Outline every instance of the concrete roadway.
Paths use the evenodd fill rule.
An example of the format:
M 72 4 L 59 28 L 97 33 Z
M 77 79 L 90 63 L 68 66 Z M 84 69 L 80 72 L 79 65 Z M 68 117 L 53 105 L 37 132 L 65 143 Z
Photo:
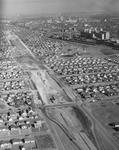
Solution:
M 119 147 L 119 145 L 104 128 L 96 119 L 91 113 L 92 112 L 87 111 L 89 110 L 84 107 L 81 107 L 82 103 L 80 100 L 78 103 L 77 101 L 77 103 L 81 110 L 83 110 L 88 116 L 88 117 L 92 120 L 93 124 L 94 131 L 98 130 L 97 129 L 101 131 L 102 134 L 103 132 L 103 134 L 106 139 L 111 145 L 112 147 L 113 145 L 114 150 L 117 150 Z M 63 88 L 64 86 L 66 90 L 68 89 L 67 93 L 68 91 L 70 95 L 72 93 L 73 94 L 71 90 L 70 92 L 70 88 L 69 90 L 65 84 L 62 84 L 61 80 L 60 82 L 59 79 L 56 78 L 56 76 L 53 76 L 58 83 L 59 81 Z M 97 135 L 97 139 L 100 139 L 98 137 Z
M 89 110 L 84 107 L 82 107 L 83 111 L 85 111 L 89 118 L 90 118 L 95 121 L 96 125 L 96 126 L 101 132 L 102 134 L 103 132 L 104 137 L 108 140 L 111 145 L 113 146 L 114 150 L 117 150 L 119 148 L 119 144 L 117 144 L 115 140 L 111 137 L 111 135 L 107 133 L 107 132 L 103 127 L 96 119 L 91 113 L 92 112 L 87 111 Z M 46 120 L 47 120 L 49 125 L 51 129 L 54 127 L 52 126 L 50 121 L 48 121 L 47 117 Z M 68 88 L 66 88 L 71 95 L 72 96 L 71 90 L 70 92 Z M 32 53 L 33 57 L 34 57 L 34 56 Z M 56 81 L 57 81 L 57 80 L 55 77 Z M 60 147 L 62 145 L 61 143 Z M 61 81 L 60 83 L 62 83 Z M 27 49 L 28 51 L 28 48 Z M 73 97 L 74 99 L 74 96 Z M 59 138 L 58 139 L 59 141 Z
M 50 129 L 51 133 L 52 134 L 58 148 L 58 150 L 65 150 L 65 148 L 64 148 L 60 139 L 52 123 L 48 118 L 46 114 L 45 109 L 42 109 L 42 112 L 45 119 Z
M 53 108 L 60 107 L 67 107 L 76 106 L 76 103 L 70 102 L 72 103 L 65 104 L 61 105 L 63 104 L 58 104 L 53 107 Z M 52 108 L 51 104 L 50 106 L 44 106 L 44 109 L 42 106 L 43 110 L 44 110 L 45 107 L 47 111 L 47 108 Z M 94 125 L 92 127 L 94 132 L 95 130 L 95 123 L 93 122 Z M 81 143 L 81 147 L 82 146 L 81 142 L 79 145 L 78 141 L 74 141 L 80 146 Z M 100 139 L 97 137 L 97 133 L 95 136 L 95 132 L 93 133 L 97 140 L 97 138 Z M 101 143 L 97 146 L 100 147 Z M 103 150 L 102 148 L 101 150 Z M 43 111 L 43 112 L 44 112 L 45 111 Z M 46 115 L 46 112 L 45 113 Z M 101 145 L 101 147 L 102 147 L 102 146 Z
M 42 106 L 42 110 L 44 108 L 48 109 L 46 108 L 50 108 L 63 107 L 68 107 L 75 106 L 77 104 L 73 102 L 69 102 L 71 103 L 60 104 L 48 105 L 46 105 Z
M 55 132 L 52 132 L 54 138 L 57 144 L 59 150 L 62 150 L 64 149 L 60 140 L 59 140 L 58 135 L 57 136 Z M 42 81 L 40 83 L 38 83 L 39 80 L 36 72 L 33 71 L 32 73 L 33 73 L 34 79 L 33 80 L 35 80 L 35 83 L 39 85 L 37 87 L 41 87 L 42 84 L 44 83 Z M 48 123 L 49 127 L 50 127 L 51 131 L 54 131 L 54 128 L 51 122 L 47 117 L 45 117 L 45 114 L 44 117 L 45 117 L 47 123 Z M 58 106 L 63 106 L 64 107 L 64 106 L 72 106 L 75 105 L 75 103 L 71 103 L 72 104 L 56 105 L 57 108 Z M 44 95 L 42 95 L 44 100 Z M 47 106 L 47 107 L 52 107 L 52 106 Z M 43 93 L 43 92 L 40 92 L 40 93 Z M 46 96 L 45 99 L 47 99 Z M 36 82 L 36 80 L 38 81 Z M 39 89 L 41 91 L 41 89 Z M 37 79 L 38 79 L 38 80 Z M 42 83 L 42 84 L 41 83 Z M 56 84 L 56 83 L 55 83 Z M 43 87 L 43 86 L 42 86 Z M 58 89 L 59 90 L 59 89 Z M 53 133 L 54 133 L 54 134 Z
M 54 128 L 51 122 L 48 118 L 45 111 L 45 108 L 52 107 L 50 108 L 54 107 L 53 108 L 55 107 L 62 106 L 62 107 L 67 106 L 72 106 L 76 104 L 74 103 L 70 103 L 72 104 L 67 104 L 59 105 L 61 104 L 57 105 L 59 104 L 55 105 L 48 105 L 50 106 L 47 105 L 40 108 L 41 109 L 43 114 L 44 114 L 45 119 L 48 124 L 50 129 L 52 130 L 50 131 L 53 131 L 52 133 L 55 140 L 57 144 L 59 150 L 63 150 L 64 149 L 62 145 L 60 139 L 59 141 L 58 134 L 57 136 L 55 132 L 54 132 Z M 42 85 L 42 89 L 43 87 L 43 81 L 41 80 L 37 74 L 38 70 L 37 72 L 32 72 L 34 75 L 35 76 L 33 80 L 35 79 L 36 81 L 35 82 L 37 86 L 37 88 L 38 88 L 40 93 L 41 93 L 41 96 L 44 100 L 44 97 L 46 102 L 47 101 L 47 97 L 46 96 L 45 98 L 43 94 L 42 96 L 43 92 L 41 92 L 41 88 L 39 90 L 39 86 L 40 88 Z M 39 78 L 41 81 L 42 82 L 39 82 Z M 37 84 L 36 82 L 37 80 Z
M 55 81 L 61 85 L 61 88 L 63 88 L 66 89 L 66 92 L 70 98 L 74 101 L 75 101 L 76 97 L 73 95 L 72 91 L 69 90 L 69 88 L 64 83 L 62 83 L 62 81 L 59 81 L 60 79 L 57 78 L 56 76 L 50 68 L 46 66 L 47 69 L 48 69 L 48 71 L 50 71 L 50 73 L 52 73 L 52 74 L 50 74 Z M 76 105 L 76 103 L 70 105 L 68 104 L 66 105 L 65 106 L 73 106 Z M 93 126 L 92 127 L 93 128 L 93 131 L 95 130 L 95 125 L 93 121 Z M 98 145 L 98 147 L 102 147 L 101 143 Z M 62 105 L 57 105 L 55 107 L 63 106 Z M 95 133 L 93 132 L 95 137 L 97 138 L 97 135 L 95 135 Z M 81 102 L 81 101 L 80 102 Z M 81 104 L 80 105 L 81 105 Z M 64 105 L 63 105 L 64 106 Z
M 72 143 L 76 149 L 76 150 L 81 150 L 77 143 L 77 145 L 75 140 L 74 137 L 71 136 L 65 129 L 61 124 L 59 124 L 59 122 L 57 122 L 56 120 L 54 120 L 49 117 L 46 112 L 46 110 L 45 109 L 42 109 L 42 112 L 44 114 L 44 116 L 47 121 L 50 121 L 48 122 L 48 125 L 50 125 L 52 120 L 55 123 L 64 131 L 64 134 L 66 134 L 70 141 L 71 142 L 72 141 Z M 54 128 L 53 126 L 50 126 L 51 128 L 50 129 L 52 129 L 52 127 Z M 60 150 L 60 149 L 57 149 Z M 50 120 L 49 119 L 50 118 Z M 53 135 L 54 136 L 54 134 Z M 54 132 L 53 132 L 54 133 Z M 57 135 L 58 136 L 58 135 Z M 58 142 L 58 141 L 57 141 Z M 58 143 L 59 144 L 59 143 Z M 61 149 L 62 150 L 62 149 Z
M 65 104 L 65 106 L 74 106 L 78 104 L 78 105 L 81 105 L 83 103 L 80 101 L 76 103 L 76 102 L 74 102 L 75 100 L 74 100 L 74 97 L 72 98 L 72 95 L 75 96 L 73 94 L 72 91 L 70 91 L 70 89 L 64 84 L 62 82 L 60 82 L 61 85 L 63 89 L 64 88 L 67 92 L 68 95 L 70 95 L 70 97 L 72 99 L 73 102 L 71 102 L 71 104 Z M 96 139 L 99 139 L 96 133 L 96 135 L 94 131 L 97 130 L 95 129 L 95 122 L 94 121 L 92 121 L 93 125 L 92 125 L 92 128 L 93 130 L 92 129 L 94 136 L 96 137 Z M 55 81 L 59 82 L 59 79 L 56 78 L 56 76 L 53 76 L 55 78 Z M 62 105 L 56 105 L 55 107 L 61 107 Z M 98 147 L 102 147 L 101 143 L 100 144 L 98 144 Z M 74 103 L 73 102 L 74 102 Z M 64 106 L 64 105 L 63 106 Z M 46 108 L 47 108 L 47 107 Z
M 14 37 L 14 41 L 16 37 L 22 45 L 26 48 L 26 52 L 29 52 L 34 59 L 35 57 L 31 51 L 29 49 L 21 40 L 18 36 L 13 33 L 14 35 L 13 39 Z M 24 50 L 25 52 L 25 49 Z
M 38 70 L 35 72 L 36 71 L 31 71 L 33 75 L 32 77 L 31 77 L 36 84 L 38 88 L 38 90 L 43 98 L 44 100 L 44 97 L 46 102 L 47 98 L 43 91 L 44 84 L 43 83 L 41 80 L 39 81 L 40 78 L 39 78 L 37 74 Z M 45 118 L 45 114 L 44 116 L 46 121 L 48 125 L 52 132 L 51 132 L 53 135 L 53 137 L 56 142 L 56 144 L 58 148 L 58 150 L 65 150 L 57 134 L 56 133 L 54 128 L 50 120 L 46 117 Z M 25 44 L 21 41 L 20 41 L 26 48 L 28 51 L 29 51 Z M 33 57 L 34 57 L 34 56 L 32 53 Z M 31 51 L 30 52 L 31 54 Z

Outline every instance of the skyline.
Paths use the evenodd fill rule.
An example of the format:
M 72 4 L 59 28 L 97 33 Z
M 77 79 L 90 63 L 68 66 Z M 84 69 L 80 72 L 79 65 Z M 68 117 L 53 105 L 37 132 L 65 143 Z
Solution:
M 45 14 L 62 13 L 67 13 L 84 12 L 119 12 L 119 1 L 117 0 L 0 0 L 2 8 L 0 13 L 4 15 L 14 15 L 21 14 L 19 15 L 28 14 Z

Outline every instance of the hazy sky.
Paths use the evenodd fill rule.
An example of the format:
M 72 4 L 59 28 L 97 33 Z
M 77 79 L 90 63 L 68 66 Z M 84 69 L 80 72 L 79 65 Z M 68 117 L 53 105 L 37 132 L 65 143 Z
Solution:
M 48 13 L 52 13 L 69 12 L 87 12 L 110 11 L 119 11 L 119 0 L 0 0 L 0 7 L 2 6 L 2 13 L 7 14 L 35 14 Z

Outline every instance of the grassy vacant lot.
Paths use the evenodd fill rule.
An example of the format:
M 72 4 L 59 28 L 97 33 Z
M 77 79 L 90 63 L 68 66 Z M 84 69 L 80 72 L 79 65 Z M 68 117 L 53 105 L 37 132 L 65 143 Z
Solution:
M 111 122 L 116 122 L 114 121 L 118 122 L 117 121 L 119 122 L 119 106 L 111 102 L 102 102 L 100 103 L 94 103 L 90 105 L 90 106 L 92 110 L 93 115 L 98 118 L 101 123 L 102 121 L 102 124 L 106 125 Z
M 103 54 L 108 55 L 119 54 L 119 50 L 109 49 L 105 49 L 107 48 L 101 50 L 101 51 Z
M 107 124 L 114 122 L 118 122 L 119 124 L 119 105 L 115 104 L 111 102 L 101 102 L 99 103 L 94 103 L 89 106 L 92 111 L 92 113 L 101 123 L 107 130 L 109 132 L 113 135 L 115 136 L 113 137 L 118 137 L 119 139 L 119 132 L 117 132 L 113 129 L 114 128 L 110 126 Z

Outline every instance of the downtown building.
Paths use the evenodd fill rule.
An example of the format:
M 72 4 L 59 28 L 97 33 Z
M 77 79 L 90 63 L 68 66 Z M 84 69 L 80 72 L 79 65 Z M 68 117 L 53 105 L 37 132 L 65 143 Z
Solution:
M 108 40 L 110 37 L 110 33 L 105 31 L 100 30 L 100 31 L 95 30 L 97 29 L 83 29 L 85 30 L 81 31 L 81 36 L 85 38 L 92 39 L 97 39 L 104 40 Z

